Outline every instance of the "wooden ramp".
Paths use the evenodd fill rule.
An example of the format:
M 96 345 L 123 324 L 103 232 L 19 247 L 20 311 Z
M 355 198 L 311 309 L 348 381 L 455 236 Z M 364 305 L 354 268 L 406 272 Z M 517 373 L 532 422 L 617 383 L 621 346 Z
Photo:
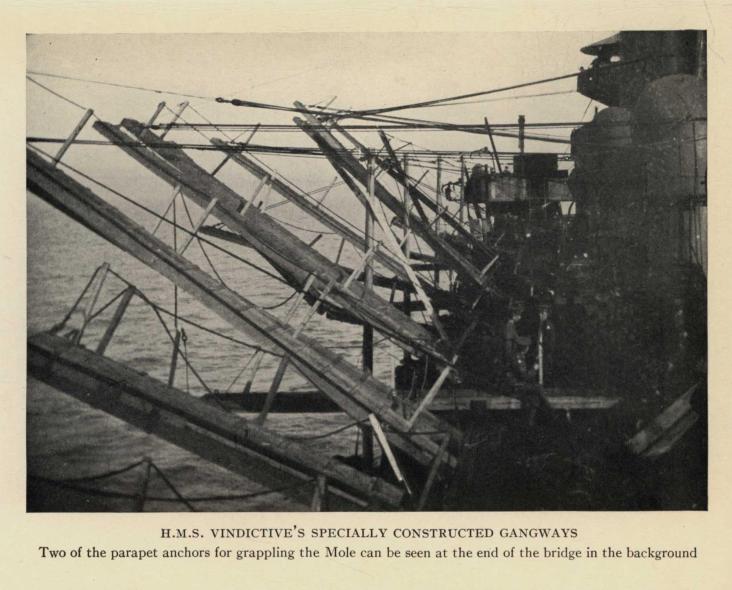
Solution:
M 442 363 L 449 363 L 449 356 L 432 333 L 358 281 L 347 282 L 348 275 L 340 267 L 296 236 L 258 208 L 252 199 L 247 200 L 198 165 L 175 142 L 165 141 L 137 121 L 125 119 L 119 127 L 98 120 L 93 127 L 107 138 L 116 143 L 128 154 L 221 221 L 233 232 L 237 233 L 297 285 L 303 285 L 313 276 L 312 293 L 318 295 L 334 280 L 326 299 L 356 315 L 360 320 L 393 337 L 397 343 L 410 350 L 420 350 Z M 146 147 L 135 145 L 136 140 L 143 142 Z
M 699 416 L 693 409 L 691 405 L 691 399 L 700 384 L 695 384 L 671 404 L 646 427 L 637 433 L 626 443 L 632 453 L 649 458 L 654 458 L 664 454 L 670 450 L 698 420 Z
M 434 230 L 432 226 L 406 208 L 402 202 L 391 194 L 382 183 L 375 181 L 374 186 L 376 198 L 394 213 L 398 219 L 409 218 L 409 227 L 432 248 L 437 258 L 443 261 L 468 282 L 482 287 L 485 279 L 479 269 Z M 294 121 L 324 152 L 336 170 L 343 177 L 345 173 L 366 187 L 368 180 L 367 168 L 341 144 L 324 126 L 310 117 L 308 123 L 295 116 Z M 368 208 L 367 203 L 362 204 Z
M 306 336 L 216 280 L 85 187 L 31 150 L 27 150 L 27 186 L 29 190 L 136 258 L 194 296 L 209 309 L 229 322 L 231 326 L 249 334 L 260 342 L 266 342 L 285 354 L 300 373 L 356 421 L 368 420 L 371 413 L 389 429 L 390 441 L 419 463 L 428 466 L 439 451 L 442 437 L 448 433 L 456 446 L 460 444 L 461 432 L 428 412 L 421 412 L 414 421 L 414 408 L 398 399 L 389 387 L 311 337 Z M 448 452 L 446 461 L 454 465 L 455 457 Z
M 126 366 L 73 344 L 70 340 L 47 333 L 40 333 L 28 339 L 28 370 L 30 375 L 96 408 L 111 414 L 221 466 L 271 488 L 291 487 L 283 492 L 304 505 L 310 505 L 318 477 L 324 477 L 332 494 L 330 508 L 341 510 L 400 506 L 403 495 L 402 490 L 376 477 L 367 475 L 332 458 L 324 457 L 305 445 L 285 438 L 263 427 L 217 408 Z M 313 485 L 295 485 L 312 481 Z

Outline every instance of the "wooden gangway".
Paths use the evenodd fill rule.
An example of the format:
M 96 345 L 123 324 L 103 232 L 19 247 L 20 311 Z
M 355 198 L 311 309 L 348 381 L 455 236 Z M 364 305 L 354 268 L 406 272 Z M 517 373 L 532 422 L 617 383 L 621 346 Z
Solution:
M 28 371 L 31 376 L 52 386 L 93 407 L 104 411 L 223 467 L 273 489 L 282 488 L 284 493 L 303 505 L 310 505 L 318 477 L 325 478 L 330 492 L 329 508 L 344 510 L 400 506 L 404 496 L 404 490 L 377 477 L 366 474 L 333 458 L 325 457 L 303 443 L 287 439 L 267 428 L 225 411 L 126 366 L 75 344 L 69 339 L 48 333 L 40 333 L 28 338 Z
M 203 304 L 226 320 L 236 329 L 243 331 L 281 351 L 301 374 L 356 421 L 365 421 L 372 415 L 387 427 L 389 441 L 420 464 L 428 465 L 440 451 L 442 440 L 448 435 L 456 446 L 461 440 L 461 432 L 427 411 L 416 412 L 412 404 L 399 399 L 388 386 L 349 362 L 319 341 L 307 336 L 256 305 L 203 271 L 166 244 L 75 180 L 30 149 L 27 153 L 27 186 L 29 190 L 130 254 L 200 300 Z M 448 451 L 444 461 L 454 465 L 455 457 Z
M 393 337 L 395 341 L 408 349 L 422 351 L 443 363 L 450 363 L 450 357 L 434 335 L 357 280 L 347 281 L 348 276 L 340 267 L 285 228 L 253 204 L 253 199 L 247 200 L 197 164 L 175 142 L 165 141 L 137 121 L 125 119 L 119 127 L 98 120 L 94 125 L 95 129 L 118 145 L 125 152 L 220 220 L 233 232 L 240 235 L 277 268 L 301 285 L 305 285 L 310 277 L 314 277 L 311 288 L 314 294 L 321 294 L 333 282 L 326 299 L 347 310 L 378 330 Z M 146 147 L 138 145 L 141 140 Z

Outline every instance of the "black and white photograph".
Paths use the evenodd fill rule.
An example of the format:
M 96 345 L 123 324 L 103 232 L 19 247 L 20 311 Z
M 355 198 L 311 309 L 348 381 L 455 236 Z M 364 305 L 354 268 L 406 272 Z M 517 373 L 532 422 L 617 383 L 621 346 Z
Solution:
M 707 318 L 707 31 L 703 29 L 419 32 L 29 34 L 26 38 L 27 381 L 26 512 L 233 512 L 706 511 L 708 507 Z

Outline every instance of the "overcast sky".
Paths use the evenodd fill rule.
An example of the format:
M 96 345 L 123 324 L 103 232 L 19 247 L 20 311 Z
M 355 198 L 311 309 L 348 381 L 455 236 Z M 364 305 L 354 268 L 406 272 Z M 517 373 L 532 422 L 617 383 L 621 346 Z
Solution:
M 580 53 L 580 48 L 613 32 L 531 33 L 240 34 L 236 35 L 31 35 L 27 43 L 27 70 L 166 90 L 212 98 L 220 96 L 289 105 L 295 100 L 312 103 L 336 98 L 333 107 L 372 108 L 478 91 L 570 73 L 588 64 L 591 58 Z M 589 100 L 576 92 L 522 99 L 506 98 L 526 94 L 574 91 L 575 78 L 486 97 L 483 103 L 404 111 L 400 115 L 463 123 L 480 123 L 486 115 L 492 123 L 515 122 L 518 114 L 525 114 L 528 122 L 589 120 L 595 107 L 588 108 Z M 127 116 L 146 121 L 162 99 L 174 108 L 184 97 L 36 76 L 36 80 L 84 106 L 93 108 L 98 116 L 114 123 Z M 145 193 L 145 200 L 161 192 L 153 177 L 116 148 L 72 146 L 67 162 L 119 185 Z M 83 112 L 28 82 L 28 135 L 67 136 Z M 289 123 L 293 114 L 221 105 L 206 98 L 190 98 L 192 106 L 216 122 L 257 123 Z M 324 161 L 269 156 L 268 162 L 309 189 L 329 183 L 335 173 Z M 397 134 L 423 147 L 474 150 L 485 146 L 485 137 L 451 133 L 418 132 Z M 300 133 L 258 134 L 257 142 L 281 145 L 314 145 Z M 564 145 L 528 143 L 526 149 L 563 152 Z M 194 156 L 206 165 L 213 165 L 221 156 L 199 152 Z M 190 132 L 174 132 L 168 137 L 188 141 L 204 141 Z M 498 150 L 516 150 L 516 140 L 498 138 Z M 242 191 L 252 184 L 244 172 L 238 172 Z M 101 139 L 89 125 L 81 137 Z M 377 145 L 376 135 L 363 136 L 366 144 Z M 183 117 L 194 122 L 198 116 L 189 110 Z

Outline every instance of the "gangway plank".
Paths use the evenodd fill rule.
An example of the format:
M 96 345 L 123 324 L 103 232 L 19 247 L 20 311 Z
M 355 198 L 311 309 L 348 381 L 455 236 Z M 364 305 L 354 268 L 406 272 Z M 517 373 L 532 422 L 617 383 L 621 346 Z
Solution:
M 483 280 L 478 269 L 440 236 L 426 223 L 412 212 L 407 213 L 402 203 L 378 181 L 375 181 L 375 196 L 400 219 L 409 218 L 409 227 L 443 260 L 462 276 L 471 282 L 482 286 Z M 307 122 L 295 116 L 294 121 L 321 149 L 326 156 L 336 168 L 341 167 L 362 185 L 366 186 L 368 174 L 366 168 L 329 132 L 316 122 Z M 364 207 L 368 207 L 367 203 L 363 203 Z
M 331 230 L 339 234 L 361 251 L 365 249 L 365 238 L 349 225 L 313 199 L 282 180 L 280 176 L 268 170 L 251 158 L 242 153 L 235 153 L 230 150 L 237 148 L 217 138 L 211 138 L 211 143 L 229 154 L 232 161 L 259 179 L 268 178 L 273 190 L 316 219 Z M 400 264 L 385 252 L 380 250 L 375 255 L 375 260 L 382 264 L 406 283 L 409 280 Z
M 271 488 L 292 487 L 282 491 L 303 505 L 308 503 L 312 486 L 296 486 L 320 476 L 328 477 L 330 491 L 338 496 L 330 501 L 342 509 L 362 509 L 368 505 L 397 507 L 403 495 L 400 489 L 376 477 L 365 474 L 333 458 L 323 456 L 299 441 L 290 440 L 250 421 L 225 411 L 115 361 L 74 344 L 70 340 L 48 333 L 39 333 L 28 339 L 28 367 L 30 375 L 94 407 L 124 420 L 225 468 Z
M 418 433 L 449 432 L 458 444 L 461 436 L 458 430 L 428 412 L 422 414 L 415 429 L 418 434 L 410 434 L 406 417 L 413 410 L 387 386 L 314 339 L 305 335 L 294 337 L 292 328 L 209 275 L 99 197 L 88 188 L 54 167 L 35 152 L 27 148 L 27 186 L 29 190 L 166 277 L 176 285 L 190 293 L 233 326 L 289 355 L 293 363 L 314 386 L 330 397 L 354 419 L 361 421 L 373 412 L 390 430 L 392 442 L 420 463 L 427 464 L 439 449 L 439 444 L 432 435 Z
M 136 121 L 124 119 L 121 128 L 98 120 L 93 127 L 146 167 L 173 186 L 181 186 L 181 192 L 205 209 L 213 198 L 217 201 L 212 213 L 233 231 L 245 238 L 259 253 L 274 265 L 283 269 L 301 285 L 311 273 L 317 277 L 312 289 L 319 291 L 332 279 L 342 282 L 347 277 L 336 264 L 308 245 L 238 194 L 195 163 L 173 142 L 163 141 Z M 381 332 L 394 337 L 396 342 L 410 350 L 421 350 L 442 363 L 450 363 L 434 335 L 383 299 L 377 293 L 365 289 L 362 283 L 355 281 L 346 289 L 337 288 L 331 294 L 330 299 L 339 306 L 345 308 Z M 130 136 L 144 142 L 148 147 L 130 145 Z

